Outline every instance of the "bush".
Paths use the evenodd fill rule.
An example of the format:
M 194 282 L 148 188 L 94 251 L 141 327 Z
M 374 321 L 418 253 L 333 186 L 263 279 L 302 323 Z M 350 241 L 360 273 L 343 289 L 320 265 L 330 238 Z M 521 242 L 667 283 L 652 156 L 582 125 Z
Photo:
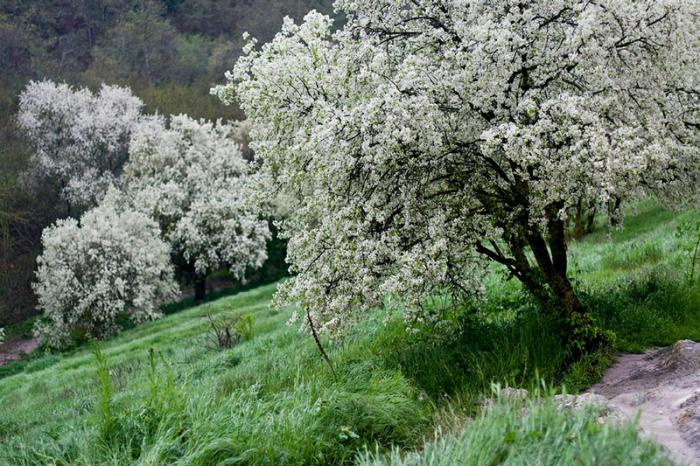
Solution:
M 124 314 L 136 323 L 160 317 L 158 305 L 174 296 L 176 290 L 167 245 L 159 239 L 159 226 L 143 214 L 119 208 L 119 197 L 112 191 L 102 205 L 86 213 L 79 223 L 73 219 L 61 220 L 44 231 L 42 238 L 44 250 L 38 261 L 37 281 L 34 288 L 37 295 L 39 308 L 44 312 L 44 318 L 36 324 L 35 333 L 51 347 L 64 347 L 73 336 L 103 338 L 117 331 L 117 317 Z
M 233 346 L 240 341 L 249 340 L 253 337 L 253 331 L 254 319 L 251 314 L 247 314 L 232 316 L 229 315 L 213 316 L 210 311 L 207 315 L 209 322 L 209 335 L 215 349 L 226 349 Z

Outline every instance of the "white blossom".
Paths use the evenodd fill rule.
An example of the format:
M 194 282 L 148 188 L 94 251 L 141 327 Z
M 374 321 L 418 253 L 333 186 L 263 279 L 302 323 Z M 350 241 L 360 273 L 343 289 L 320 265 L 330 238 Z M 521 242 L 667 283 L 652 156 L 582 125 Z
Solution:
M 234 126 L 218 122 L 197 121 L 184 115 L 171 117 L 168 129 L 162 119 L 155 119 L 138 127 L 134 132 L 130 147 L 130 160 L 125 169 L 130 197 L 134 206 L 158 221 L 164 237 L 172 246 L 173 252 L 177 257 L 176 263 L 185 263 L 201 276 L 227 266 L 235 277 L 243 279 L 247 270 L 260 267 L 267 257 L 266 245 L 270 235 L 267 220 L 258 217 L 246 200 L 244 182 L 250 171 L 249 163 L 242 157 L 240 146 L 233 139 Z
M 99 206 L 85 213 L 79 221 L 71 218 L 59 221 L 44 230 L 42 237 L 43 251 L 38 260 L 37 280 L 34 287 L 43 316 L 36 326 L 35 333 L 50 346 L 61 347 L 70 341 L 70 337 L 76 332 L 100 339 L 117 331 L 116 321 L 117 315 L 126 315 L 137 323 L 161 317 L 158 306 L 174 297 L 176 288 L 167 244 L 161 241 L 158 224 L 143 214 L 126 208 L 116 190 L 111 190 Z
M 603 204 L 612 198 L 650 192 L 676 203 L 697 200 L 700 183 L 699 128 L 698 3 L 692 0 L 539 0 L 528 2 L 509 0 L 403 0 L 380 2 L 373 0 L 340 0 L 335 5 L 347 13 L 347 26 L 333 34 L 331 18 L 311 11 L 300 26 L 288 18 L 274 41 L 257 48 L 252 41 L 224 85 L 211 90 L 226 102 L 238 99 L 253 125 L 251 146 L 262 164 L 261 197 L 279 190 L 297 200 L 298 206 L 282 227 L 289 240 L 289 258 L 296 276 L 285 284 L 278 297 L 281 303 L 297 303 L 321 322 L 325 330 L 336 330 L 387 297 L 411 304 L 408 316 L 414 322 L 433 318 L 421 310 L 424 297 L 451 291 L 456 297 L 479 290 L 486 259 L 498 261 L 544 302 L 552 294 L 566 316 L 582 311 L 569 283 L 563 229 L 566 213 L 583 198 Z
M 141 118 L 143 103 L 126 88 L 115 86 L 103 85 L 95 95 L 87 88 L 74 89 L 68 85 L 47 81 L 31 81 L 19 97 L 18 123 L 25 132 L 33 149 L 32 160 L 36 170 L 43 178 L 60 185 L 64 197 L 78 212 L 98 204 L 110 185 L 117 184 L 122 168 L 128 157 L 128 144 L 131 131 Z

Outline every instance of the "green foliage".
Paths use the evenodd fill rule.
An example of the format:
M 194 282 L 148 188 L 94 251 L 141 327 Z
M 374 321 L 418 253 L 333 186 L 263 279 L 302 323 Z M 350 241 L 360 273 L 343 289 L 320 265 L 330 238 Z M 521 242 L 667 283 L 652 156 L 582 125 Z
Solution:
M 174 83 L 170 83 L 161 86 L 137 88 L 135 92 L 145 103 L 146 111 L 164 114 L 174 114 L 185 113 L 194 118 L 205 118 L 211 120 L 221 118 L 229 120 L 239 120 L 244 118 L 242 111 L 235 105 L 225 106 L 212 96 L 208 95 L 208 83 L 189 85 Z
M 13 361 L 0 365 L 0 378 L 7 377 L 24 371 L 27 365 L 25 361 L 18 360 L 20 361 Z
M 96 406 L 97 413 L 99 420 L 99 428 L 100 436 L 107 442 L 111 441 L 114 435 L 115 422 L 112 410 L 112 401 L 113 389 L 108 369 L 106 363 L 106 359 L 99 346 L 94 343 L 93 350 L 97 368 L 97 374 L 99 383 L 98 400 Z
M 601 348 L 594 352 L 585 354 L 570 365 L 560 381 L 563 387 L 570 392 L 577 393 L 587 389 L 592 383 L 601 380 L 605 370 L 609 368 L 614 362 L 614 354 L 613 347 L 608 346 Z
M 254 319 L 253 315 L 247 313 L 239 316 L 235 324 L 235 331 L 240 335 L 242 340 L 249 340 L 253 337 L 254 331 Z
M 482 309 L 483 315 L 466 314 L 460 318 L 458 328 L 449 336 L 437 341 L 429 331 L 412 335 L 403 330 L 403 323 L 399 320 L 392 323 L 391 330 L 378 335 L 378 349 L 393 348 L 395 349 L 378 356 L 383 358 L 387 367 L 398 368 L 408 377 L 435 403 L 456 396 L 478 398 L 483 391 L 488 391 L 492 380 L 512 386 L 529 388 L 538 384 L 542 377 L 549 381 L 555 381 L 562 370 L 566 354 L 559 342 L 559 333 L 555 322 L 536 312 L 531 302 L 523 300 L 523 308 L 514 315 L 504 316 L 492 311 L 499 306 L 496 298 L 492 309 Z
M 617 339 L 617 348 L 627 351 L 641 351 L 648 347 L 669 345 L 680 339 L 687 338 L 700 340 L 700 330 L 697 326 L 697 322 L 700 317 L 700 288 L 697 282 L 688 282 L 683 279 L 681 273 L 657 269 L 642 272 L 634 279 L 621 277 L 611 284 L 603 285 L 593 292 L 589 291 L 584 300 L 600 324 L 606 328 L 614 329 Z
M 639 243 L 629 243 L 620 248 L 617 248 L 615 252 L 605 257 L 601 265 L 606 268 L 613 269 L 625 269 L 642 265 L 649 263 L 655 263 L 663 258 L 663 251 L 658 243 L 651 241 Z
M 688 264 L 687 275 L 688 279 L 691 283 L 695 278 L 695 273 L 699 258 L 698 254 L 700 249 L 700 218 L 684 222 L 677 226 L 676 236 L 681 239 L 681 247 L 688 255 Z

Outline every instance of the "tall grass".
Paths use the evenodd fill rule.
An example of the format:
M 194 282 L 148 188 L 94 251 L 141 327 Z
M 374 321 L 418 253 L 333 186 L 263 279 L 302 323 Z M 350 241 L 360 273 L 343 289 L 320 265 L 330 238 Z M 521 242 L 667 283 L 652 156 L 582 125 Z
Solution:
M 549 466 L 572 465 L 658 466 L 671 464 L 659 447 L 648 441 L 641 441 L 633 424 L 627 424 L 621 427 L 602 419 L 600 409 L 592 406 L 572 412 L 560 409 L 550 401 L 532 401 L 522 404 L 516 401 L 502 399 L 494 406 L 456 432 L 442 437 L 426 445 L 422 451 L 403 453 L 396 449 L 389 455 L 378 453 L 364 453 L 358 462 L 362 466 L 437 466 L 528 465 Z
M 386 323 L 383 310 L 367 316 L 339 345 L 325 341 L 338 378 L 324 365 L 311 338 L 286 324 L 291 310 L 274 311 L 268 306 L 275 285 L 262 287 L 166 316 L 162 320 L 136 327 L 101 345 L 98 355 L 80 347 L 66 354 L 37 355 L 22 365 L 16 374 L 0 379 L 0 464 L 23 465 L 170 464 L 193 465 L 232 464 L 351 464 L 365 448 L 379 451 L 366 461 L 403 461 L 404 453 L 420 449 L 436 428 L 455 429 L 468 417 L 479 416 L 445 440 L 433 443 L 424 451 L 436 454 L 416 456 L 411 464 L 440 464 L 439 457 L 468 461 L 494 458 L 520 465 L 541 457 L 546 465 L 578 458 L 588 461 L 599 447 L 605 452 L 603 464 L 617 464 L 614 449 L 637 458 L 656 460 L 656 454 L 627 428 L 620 430 L 605 426 L 571 442 L 563 434 L 576 427 L 587 429 L 595 413 L 560 413 L 536 406 L 525 419 L 506 405 L 481 416 L 480 403 L 494 382 L 532 389 L 542 383 L 575 391 L 593 383 L 613 359 L 610 353 L 589 354 L 573 365 L 567 365 L 556 325 L 544 317 L 519 285 L 495 273 L 486 280 L 486 299 L 457 311 L 449 327 L 427 328 L 416 334 L 407 332 L 399 316 Z M 640 207 L 623 231 L 599 231 L 572 246 L 572 270 L 577 286 L 598 323 L 616 333 L 618 349 L 640 350 L 649 345 L 669 344 L 680 338 L 700 338 L 700 285 L 682 279 L 685 261 L 673 235 L 676 223 L 696 214 L 674 215 L 652 204 Z M 228 349 L 209 344 L 209 314 L 247 322 L 247 336 Z M 506 456 L 471 457 L 467 450 L 480 449 L 485 441 L 495 449 L 508 446 Z M 503 436 L 504 428 L 515 432 L 511 448 Z

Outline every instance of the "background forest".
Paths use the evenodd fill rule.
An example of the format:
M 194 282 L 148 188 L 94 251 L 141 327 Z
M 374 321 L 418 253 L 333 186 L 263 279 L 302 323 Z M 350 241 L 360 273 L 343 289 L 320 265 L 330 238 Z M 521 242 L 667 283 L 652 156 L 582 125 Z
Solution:
M 237 106 L 225 106 L 208 92 L 211 86 L 219 82 L 241 53 L 243 32 L 248 32 L 262 42 L 269 40 L 280 27 L 284 15 L 299 19 L 312 8 L 327 13 L 332 11 L 332 0 L 43 0 L 4 0 L 0 5 L 0 326 L 12 323 L 35 314 L 34 297 L 31 288 L 42 230 L 55 220 L 67 216 L 67 207 L 59 195 L 60 187 L 47 184 L 31 187 L 23 177 L 29 165 L 29 150 L 16 123 L 18 94 L 30 80 L 47 79 L 97 89 L 102 83 L 126 85 L 146 104 L 145 112 L 165 114 L 186 113 L 195 118 L 240 120 L 245 117 Z M 279 267 L 285 253 L 273 244 L 268 267 L 250 278 L 254 285 L 269 272 L 269 267 Z

